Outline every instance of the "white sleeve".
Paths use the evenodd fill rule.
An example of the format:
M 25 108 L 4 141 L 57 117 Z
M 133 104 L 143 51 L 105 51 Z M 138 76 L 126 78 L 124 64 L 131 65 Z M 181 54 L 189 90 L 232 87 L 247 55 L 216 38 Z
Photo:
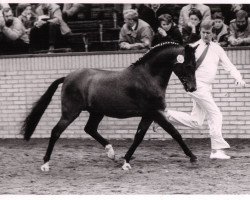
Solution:
M 235 79 L 238 81 L 241 81 L 242 79 L 242 77 L 240 73 L 230 60 L 225 52 L 222 47 L 218 46 L 219 50 L 220 64 L 226 71 L 230 72 L 230 75 Z

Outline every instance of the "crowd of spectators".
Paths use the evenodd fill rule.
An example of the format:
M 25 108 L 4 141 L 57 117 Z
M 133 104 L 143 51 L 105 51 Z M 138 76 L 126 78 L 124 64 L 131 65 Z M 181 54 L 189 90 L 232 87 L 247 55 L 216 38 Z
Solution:
M 136 6 L 124 11 L 124 21 L 125 23 L 120 32 L 120 49 L 143 49 L 148 48 L 162 42 L 170 41 L 171 42 L 177 42 L 181 44 L 187 44 L 197 42 L 200 38 L 200 25 L 202 21 L 213 19 L 213 41 L 218 42 L 222 47 L 233 46 L 246 46 L 250 45 L 250 19 L 246 10 L 246 6 L 241 4 L 232 4 L 230 10 L 227 9 L 227 17 L 231 19 L 227 25 L 225 22 L 225 18 L 223 15 L 226 9 L 222 9 L 212 14 L 209 6 L 201 4 L 190 4 L 183 6 L 180 12 L 178 21 L 174 21 L 173 13 L 167 5 L 154 4 L 144 5 L 140 5 L 136 4 Z M 136 42 L 136 47 L 132 44 Z M 147 23 L 143 23 L 144 20 Z M 133 46 L 133 48 L 129 47 Z
M 179 13 L 176 13 L 174 9 L 169 5 L 153 4 L 124 4 L 122 9 L 124 24 L 120 30 L 119 39 L 118 43 L 121 50 L 138 49 L 147 49 L 162 42 L 171 41 L 183 44 L 193 43 L 200 39 L 200 24 L 207 19 L 213 19 L 213 40 L 219 43 L 222 47 L 233 46 L 245 46 L 250 45 L 250 18 L 248 18 L 249 6 L 241 4 L 230 4 L 221 5 L 220 10 L 213 13 L 211 11 L 209 5 L 197 4 L 189 4 L 182 7 Z M 33 4 L 23 3 L 17 5 L 14 11 L 9 4 L 0 4 L 0 54 L 14 54 L 33 53 L 42 50 L 49 52 L 56 48 L 64 47 L 65 48 L 70 47 L 69 39 L 72 33 L 67 23 L 70 20 L 76 20 L 78 12 L 83 12 L 84 4 L 63 4 L 63 7 L 56 4 Z
M 15 54 L 32 53 L 38 51 L 45 50 L 49 51 L 59 47 L 66 47 L 69 45 L 68 41 L 71 31 L 67 24 L 63 18 L 63 14 L 68 12 L 66 7 L 63 13 L 62 11 L 60 6 L 56 4 L 34 4 L 32 5 L 27 3 L 25 4 L 18 4 L 15 13 L 8 4 L 1 4 L 0 7 L 0 54 Z M 73 15 L 73 11 L 69 13 Z M 16 16 L 13 14 L 16 13 Z

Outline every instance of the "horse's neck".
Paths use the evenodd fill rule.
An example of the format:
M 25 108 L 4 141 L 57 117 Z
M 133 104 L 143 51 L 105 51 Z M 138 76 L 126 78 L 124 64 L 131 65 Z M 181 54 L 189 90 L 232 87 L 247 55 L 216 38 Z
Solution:
M 172 73 L 173 68 L 172 67 L 168 62 L 160 63 L 154 62 L 156 63 L 150 63 L 148 68 L 153 77 L 157 78 L 158 82 L 159 82 L 160 86 L 166 89 L 167 86 Z

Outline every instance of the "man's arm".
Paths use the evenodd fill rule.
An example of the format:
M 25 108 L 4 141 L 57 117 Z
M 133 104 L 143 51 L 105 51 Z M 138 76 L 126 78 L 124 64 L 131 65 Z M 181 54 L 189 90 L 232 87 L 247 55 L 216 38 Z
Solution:
M 229 36 L 228 40 L 230 44 L 234 46 L 238 45 L 237 40 L 235 36 L 236 36 L 236 31 L 232 22 L 231 22 L 229 26 Z
M 154 35 L 154 33 L 151 27 L 150 26 L 146 26 L 148 27 L 145 27 L 142 29 L 141 36 L 142 47 L 145 48 L 149 48 L 151 47 L 151 43 Z
M 59 8 L 55 10 L 53 14 L 53 18 L 48 20 L 50 22 L 56 24 L 60 24 L 60 23 L 62 20 L 62 13 L 60 9 L 61 8 Z
M 209 7 L 207 5 L 204 10 L 203 18 L 203 22 L 205 20 L 211 20 L 211 11 Z
M 243 80 L 241 75 L 240 73 L 230 60 L 225 52 L 222 48 L 223 47 L 218 46 L 218 47 L 220 51 L 219 55 L 220 59 L 220 63 L 225 70 L 231 73 L 229 74 L 236 80 L 236 84 L 241 86 L 245 86 L 246 84 L 244 80 Z
M 180 31 L 181 33 L 184 26 L 184 22 L 183 11 L 183 7 L 180 12 L 178 23 L 178 27 Z
M 119 43 L 120 49 L 126 50 L 124 49 L 129 49 L 130 46 L 125 36 L 126 36 L 126 33 L 124 28 L 123 26 L 119 34 Z
M 22 23 L 19 19 L 16 18 L 15 22 L 12 22 L 16 24 L 14 24 L 14 28 L 12 29 L 8 27 L 4 26 L 2 30 L 2 31 L 5 35 L 7 37 L 11 40 L 13 40 L 13 41 L 18 39 L 23 35 L 23 31 L 25 30 Z

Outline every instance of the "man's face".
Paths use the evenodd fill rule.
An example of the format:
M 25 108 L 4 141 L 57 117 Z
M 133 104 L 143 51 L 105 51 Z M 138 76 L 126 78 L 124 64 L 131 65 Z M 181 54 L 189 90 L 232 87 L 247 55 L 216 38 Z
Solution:
M 125 24 L 126 23 L 128 27 L 132 28 L 135 24 L 137 22 L 133 21 L 135 20 L 133 19 L 129 16 L 125 16 L 124 19 Z
M 236 19 L 236 25 L 239 29 L 241 31 L 245 30 L 247 26 L 247 21 L 244 17 L 243 19 Z
M 221 19 L 215 19 L 214 22 L 214 28 L 216 29 L 220 29 L 221 28 L 223 24 L 223 20 Z
M 151 8 L 156 9 L 158 9 L 160 6 L 160 4 L 151 4 Z
M 201 35 L 201 39 L 206 43 L 209 43 L 212 39 L 213 36 L 212 31 L 212 27 L 211 29 L 207 29 L 201 28 L 200 35 Z
M 31 14 L 31 6 L 27 6 L 23 12 L 24 16 Z
M 5 21 L 9 20 L 13 20 L 13 14 L 11 10 L 7 11 L 9 12 L 4 12 L 4 17 Z
M 172 23 L 171 22 L 161 21 L 160 26 L 161 24 L 161 26 L 165 31 L 169 31 L 172 25 Z
M 200 22 L 199 18 L 195 15 L 190 15 L 189 20 L 193 25 L 197 26 Z
M 9 12 L 4 12 L 3 14 L 5 21 L 7 27 L 11 26 L 13 22 L 14 16 L 13 18 L 13 14 L 11 10 L 7 11 Z

